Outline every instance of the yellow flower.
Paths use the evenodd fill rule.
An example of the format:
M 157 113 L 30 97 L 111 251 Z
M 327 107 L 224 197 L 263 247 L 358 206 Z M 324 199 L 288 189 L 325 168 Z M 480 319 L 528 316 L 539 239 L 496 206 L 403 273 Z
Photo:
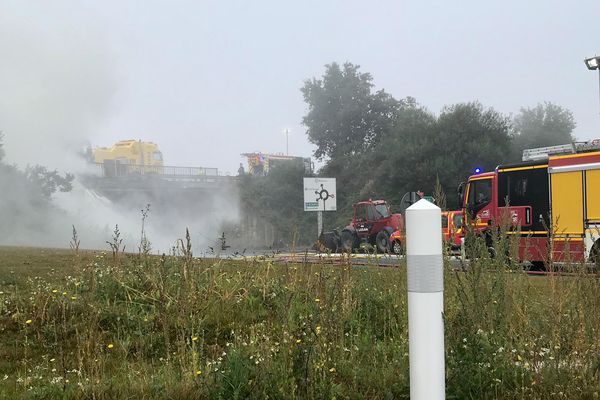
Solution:
M 315 302 L 320 302 L 320 299 L 319 298 L 315 298 Z
M 297 343 L 301 343 L 302 340 L 301 339 L 297 339 L 296 342 Z
M 56 289 L 52 290 L 52 293 L 58 293 L 58 291 L 59 290 Z
M 198 337 L 196 336 L 194 336 L 190 339 L 193 341 L 197 341 L 198 339 Z
M 202 374 L 203 373 L 199 370 L 198 370 L 194 373 L 198 376 Z
M 67 292 L 62 292 L 63 295 L 67 295 Z
M 75 300 L 78 298 L 75 296 L 71 296 L 71 300 Z
M 333 367 L 329 369 L 329 372 L 334 373 L 332 372 L 336 372 L 336 371 L 335 367 Z
M 107 345 L 108 350 L 109 349 L 111 349 L 115 346 L 111 343 Z
M 48 361 L 53 362 L 55 361 L 55 358 L 53 358 Z
M 33 320 L 29 319 L 25 321 L 26 324 L 30 324 L 33 322 L 31 321 Z
M 316 326 L 316 333 L 319 334 L 321 333 L 321 326 Z

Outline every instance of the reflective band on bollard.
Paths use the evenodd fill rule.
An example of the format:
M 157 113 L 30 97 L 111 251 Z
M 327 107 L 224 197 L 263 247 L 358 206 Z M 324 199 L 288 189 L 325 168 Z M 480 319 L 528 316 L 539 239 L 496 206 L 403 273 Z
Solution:
M 406 243 L 409 334 L 410 390 L 410 400 L 432 400 L 445 399 L 444 323 L 443 318 L 443 268 L 442 245 L 441 209 L 423 198 L 406 210 Z

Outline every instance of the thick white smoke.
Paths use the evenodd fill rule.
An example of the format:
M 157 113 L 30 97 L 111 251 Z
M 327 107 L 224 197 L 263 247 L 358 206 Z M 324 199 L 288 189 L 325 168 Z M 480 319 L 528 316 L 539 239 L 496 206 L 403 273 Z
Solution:
M 110 116 L 113 99 L 118 87 L 117 68 L 105 30 L 95 17 L 76 3 L 7 1 L 0 3 L 0 129 L 4 136 L 5 163 L 17 165 L 22 171 L 27 165 L 39 164 L 63 172 L 70 172 L 80 177 L 93 169 L 79 154 L 92 137 L 100 138 Z M 51 211 L 36 202 L 28 187 L 19 187 L 19 181 L 5 171 L 0 171 L 0 244 L 25 244 L 30 245 L 68 247 L 72 224 L 78 229 L 83 247 L 106 249 L 113 229 L 117 223 L 131 252 L 136 250 L 140 240 L 141 210 L 151 200 L 141 197 L 122 203 L 113 203 L 76 181 L 71 192 L 54 194 Z M 152 204 L 147 223 L 147 234 L 155 250 L 167 251 L 185 232 L 185 227 L 190 226 L 195 246 L 202 248 L 213 244 L 223 220 L 235 220 L 238 216 L 237 194 L 231 193 L 226 201 L 214 200 L 216 204 L 208 214 L 183 212 L 170 208 L 170 203 Z

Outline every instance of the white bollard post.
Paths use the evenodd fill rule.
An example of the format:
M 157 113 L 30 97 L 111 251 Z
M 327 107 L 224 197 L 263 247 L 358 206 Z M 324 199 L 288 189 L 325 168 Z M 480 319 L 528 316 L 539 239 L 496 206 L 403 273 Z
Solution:
M 441 209 L 423 198 L 406 210 L 406 242 L 409 334 L 410 392 L 410 400 L 434 400 L 445 399 L 445 370 L 443 304 L 443 273 Z

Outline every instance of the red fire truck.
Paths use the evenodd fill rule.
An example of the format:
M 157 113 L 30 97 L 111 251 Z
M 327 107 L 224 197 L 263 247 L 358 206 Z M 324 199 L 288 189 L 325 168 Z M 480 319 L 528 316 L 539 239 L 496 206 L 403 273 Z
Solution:
M 500 165 L 492 172 L 480 173 L 470 176 L 467 183 L 459 185 L 459 196 L 465 215 L 465 222 L 489 240 L 493 230 L 498 228 L 505 217 L 513 227 L 507 233 L 519 236 L 519 258 L 540 265 L 549 261 L 600 261 L 600 139 L 592 141 L 525 150 L 523 154 L 523 163 Z

